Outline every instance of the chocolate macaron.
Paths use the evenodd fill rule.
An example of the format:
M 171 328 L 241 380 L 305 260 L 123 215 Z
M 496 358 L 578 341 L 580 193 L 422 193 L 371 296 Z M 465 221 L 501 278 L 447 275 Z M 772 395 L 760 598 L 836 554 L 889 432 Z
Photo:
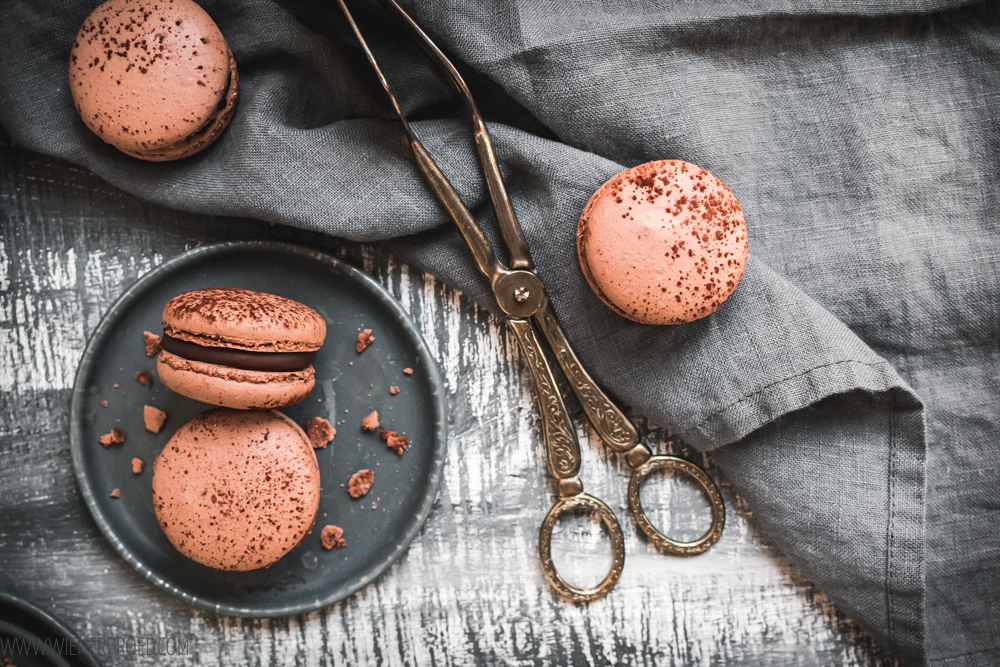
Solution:
M 289 418 L 276 411 L 238 411 L 220 408 L 201 413 L 177 431 L 154 461 L 152 488 L 154 510 L 158 521 L 169 541 L 184 555 L 204 565 L 221 570 L 247 571 L 269 566 L 297 546 L 313 527 L 320 500 L 320 475 L 317 460 L 306 434 Z
M 646 163 L 619 173 L 603 184 L 588 201 L 579 221 L 577 239 L 578 256 L 582 271 L 591 288 L 609 307 L 628 319 L 647 324 L 680 324 L 703 318 L 718 309 L 737 287 L 748 257 L 747 230 L 741 206 L 729 188 L 713 174 L 691 163 L 678 160 L 661 160 Z
M 163 335 L 156 371 L 164 385 L 182 395 L 211 404 L 239 409 L 267 409 L 284 407 L 300 402 L 309 394 L 315 383 L 315 372 L 312 363 L 325 338 L 326 328 L 324 319 L 314 310 L 296 301 L 271 294 L 232 288 L 212 288 L 192 291 L 174 297 L 166 305 L 162 313 Z
M 85 20 L 71 48 L 69 75 L 71 93 L 77 110 L 85 124 L 104 141 L 132 156 L 154 162 L 184 158 L 208 146 L 220 136 L 233 115 L 239 87 L 235 60 L 217 25 L 201 7 L 191 0 L 109 0 L 96 8 Z

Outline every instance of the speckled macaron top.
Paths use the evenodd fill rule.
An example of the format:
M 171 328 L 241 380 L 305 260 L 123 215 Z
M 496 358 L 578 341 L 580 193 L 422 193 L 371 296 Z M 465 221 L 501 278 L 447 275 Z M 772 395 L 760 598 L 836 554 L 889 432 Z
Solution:
M 320 476 L 316 457 L 306 434 L 292 420 L 276 411 L 243 411 L 216 409 L 202 413 L 180 427 L 155 460 L 152 483 L 154 510 L 165 535 L 183 555 L 215 569 L 245 571 L 269 566 L 295 547 L 311 531 L 319 505 Z
M 133 156 L 151 160 L 167 160 L 187 156 L 212 142 L 227 125 L 235 104 L 237 81 L 235 62 L 226 41 L 211 17 L 192 0 L 109 0 L 96 8 L 85 20 L 71 48 L 69 75 L 71 92 L 77 110 L 88 127 L 108 143 Z
M 265 352 L 318 351 L 326 336 L 326 321 L 313 309 L 299 302 L 272 294 L 233 288 L 209 288 L 187 292 L 173 298 L 165 306 L 162 317 L 164 333 L 171 337 L 201 345 Z
M 742 275 L 748 255 L 747 232 L 742 210 L 735 196 L 716 176 L 698 166 L 679 160 L 659 160 L 640 165 L 616 175 L 601 186 L 587 204 L 579 221 L 577 243 L 581 268 L 590 286 L 607 305 L 629 319 L 648 324 L 679 324 L 702 318 L 715 311 L 733 292 Z

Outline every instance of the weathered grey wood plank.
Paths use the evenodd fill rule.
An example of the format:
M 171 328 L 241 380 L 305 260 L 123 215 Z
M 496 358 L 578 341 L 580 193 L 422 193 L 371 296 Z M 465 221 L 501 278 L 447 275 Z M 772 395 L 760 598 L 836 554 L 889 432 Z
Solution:
M 384 664 L 388 665 L 547 664 L 889 665 L 894 663 L 789 564 L 754 525 L 752 514 L 722 480 L 730 519 L 721 542 L 704 556 L 682 560 L 658 554 L 638 538 L 625 513 L 625 469 L 585 428 L 583 476 L 589 491 L 606 500 L 624 522 L 628 560 L 619 587 L 606 599 L 581 609 L 555 600 L 545 585 L 535 557 L 537 529 L 553 498 L 544 474 L 539 427 L 531 402 L 529 380 L 507 328 L 456 291 L 367 247 L 253 221 L 195 216 L 152 206 L 114 189 L 87 172 L 10 146 L 6 137 L 0 147 L 0 575 L 0 588 L 23 596 L 58 615 L 85 637 L 175 636 L 188 643 L 188 656 L 114 655 L 104 658 L 108 665 L 285 665 Z M 387 287 L 416 319 L 445 376 L 452 406 L 451 441 L 442 493 L 427 526 L 406 556 L 377 582 L 349 600 L 310 615 L 277 620 L 240 620 L 196 611 L 147 584 L 116 555 L 99 534 L 76 491 L 68 450 L 69 389 L 86 340 L 114 299 L 145 271 L 193 245 L 231 238 L 277 238 L 322 248 L 355 262 Z M 596 581 L 609 559 L 593 523 L 582 519 L 569 522 L 556 538 L 560 561 L 573 579 Z M 686 485 L 663 481 L 649 491 L 648 505 L 663 504 L 659 519 L 681 535 L 694 536 L 706 515 L 704 501 Z M 653 427 L 649 439 L 662 451 L 679 452 L 712 465 Z

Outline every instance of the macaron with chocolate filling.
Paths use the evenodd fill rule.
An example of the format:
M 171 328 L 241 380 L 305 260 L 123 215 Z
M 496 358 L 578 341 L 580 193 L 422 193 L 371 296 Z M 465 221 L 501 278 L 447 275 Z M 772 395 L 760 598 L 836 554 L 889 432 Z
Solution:
M 157 372 L 164 385 L 182 395 L 211 404 L 238 409 L 268 409 L 284 407 L 300 402 L 309 394 L 315 383 L 315 371 L 312 363 L 325 338 L 326 322 L 315 310 L 293 300 L 270 294 L 234 288 L 211 288 L 192 291 L 174 297 L 165 306 L 162 317 L 164 335 L 157 361 Z
M 238 411 L 220 408 L 202 413 L 180 427 L 154 461 L 152 481 L 153 506 L 158 521 L 167 538 L 183 555 L 204 565 L 221 570 L 247 571 L 269 566 L 298 545 L 314 526 L 320 498 L 320 474 L 315 454 L 306 434 L 289 418 L 276 411 Z
M 234 113 L 238 91 L 238 77 L 235 59 L 217 25 L 201 7 L 191 0 L 109 0 L 98 6 L 85 20 L 72 45 L 69 72 L 70 92 L 81 119 L 97 136 L 130 156 L 152 161 L 176 160 L 197 152 L 214 142 L 228 125 Z

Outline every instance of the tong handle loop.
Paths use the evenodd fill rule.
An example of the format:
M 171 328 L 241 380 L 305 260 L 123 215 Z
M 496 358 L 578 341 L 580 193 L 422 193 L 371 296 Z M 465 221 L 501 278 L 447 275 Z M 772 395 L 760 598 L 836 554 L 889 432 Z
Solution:
M 630 479 L 627 495 L 630 512 L 641 530 L 658 549 L 674 555 L 684 556 L 695 555 L 705 552 L 720 539 L 725 523 L 725 510 L 723 500 L 718 488 L 708 475 L 696 464 L 675 456 L 658 455 L 650 458 L 643 464 L 635 469 Z M 673 470 L 688 475 L 704 490 L 708 497 L 711 510 L 711 524 L 707 532 L 699 539 L 689 542 L 682 542 L 671 539 L 658 530 L 647 518 L 640 499 L 640 492 L 642 485 L 651 473 L 661 470 Z
M 558 499 L 544 519 L 539 535 L 539 555 L 543 571 L 557 593 L 573 602 L 586 603 L 602 598 L 610 592 L 617 583 L 623 571 L 625 556 L 624 537 L 619 523 L 611 509 L 602 501 L 584 492 L 574 496 Z M 553 562 L 551 554 L 551 540 L 554 527 L 561 515 L 581 509 L 597 516 L 607 529 L 612 553 L 612 562 L 610 570 L 602 582 L 591 588 L 579 588 L 568 583 L 559 574 Z

